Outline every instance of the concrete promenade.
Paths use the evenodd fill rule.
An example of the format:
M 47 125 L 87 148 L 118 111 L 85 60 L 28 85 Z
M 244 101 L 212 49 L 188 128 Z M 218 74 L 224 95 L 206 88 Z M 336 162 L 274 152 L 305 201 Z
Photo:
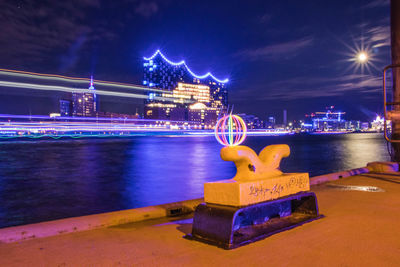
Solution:
M 183 238 L 184 235 L 191 232 L 191 217 L 164 218 L 114 226 L 105 228 L 9 243 L 0 243 L 0 266 L 172 266 L 326 266 L 400 266 L 400 172 L 378 173 L 369 172 L 313 186 L 311 190 L 315 192 L 318 198 L 320 213 L 326 217 L 296 228 L 276 234 L 265 239 L 233 250 L 227 250 Z M 383 190 L 383 192 L 361 191 L 366 188 L 356 186 L 373 186 Z

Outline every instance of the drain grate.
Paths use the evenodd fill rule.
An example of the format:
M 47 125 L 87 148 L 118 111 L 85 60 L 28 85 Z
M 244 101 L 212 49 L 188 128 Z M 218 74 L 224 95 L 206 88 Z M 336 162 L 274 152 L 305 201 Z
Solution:
M 329 184 L 326 185 L 329 187 L 335 188 L 337 189 L 347 191 L 355 191 L 374 192 L 384 192 L 386 191 L 378 187 L 372 186 L 363 186 L 347 185 Z

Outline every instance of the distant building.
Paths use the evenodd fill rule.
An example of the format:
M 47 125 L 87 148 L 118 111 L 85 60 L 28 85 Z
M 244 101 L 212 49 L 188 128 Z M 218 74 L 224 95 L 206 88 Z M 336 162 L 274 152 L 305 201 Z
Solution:
M 226 109 L 228 105 L 228 93 L 226 87 L 227 79 L 221 80 L 217 78 L 210 73 L 203 75 L 197 75 L 190 70 L 184 61 L 178 62 L 173 62 L 169 60 L 158 50 L 149 58 L 144 57 L 144 76 L 143 85 L 163 89 L 167 91 L 171 91 L 178 87 L 178 83 L 199 84 L 209 86 L 210 90 L 209 94 L 211 99 L 209 106 L 219 108 Z
M 384 130 L 384 125 L 385 121 L 384 118 L 378 115 L 377 116 L 371 123 L 371 128 L 372 130 L 380 132 Z M 391 122 L 389 119 L 387 122 L 387 127 L 389 128 L 391 126 Z
M 60 116 L 72 116 L 72 102 L 69 100 L 62 99 L 59 101 L 60 107 Z
M 143 85 L 153 88 L 161 89 L 163 91 L 157 91 L 149 90 L 148 97 L 145 102 L 145 118 L 152 119 L 158 119 L 195 121 L 204 126 L 211 123 L 215 124 L 217 118 L 221 112 L 226 112 L 228 105 L 228 95 L 226 87 L 228 79 L 222 80 L 218 79 L 210 73 L 200 76 L 193 73 L 188 67 L 184 61 L 178 62 L 173 62 L 169 60 L 158 50 L 150 58 L 144 58 L 144 74 Z
M 186 121 L 187 119 L 187 109 L 183 107 L 181 107 L 176 104 L 170 103 L 171 104 L 163 103 L 165 104 L 159 103 L 150 103 L 144 106 L 144 117 L 148 119 L 159 120 L 167 120 L 182 121 Z
M 89 90 L 94 92 L 93 93 L 89 92 L 85 92 L 83 93 L 77 91 L 72 93 L 72 116 L 95 117 L 98 109 L 97 106 L 98 106 L 97 101 L 95 90 L 93 82 L 93 77 L 91 77 L 90 85 Z
M 271 128 L 275 128 L 276 121 L 275 117 L 271 116 L 269 116 L 265 122 L 264 124 L 264 128 L 271 129 Z
M 250 115 L 243 113 L 241 114 L 236 114 L 239 116 L 243 119 L 246 124 L 246 127 L 249 129 L 259 129 L 264 128 L 263 121 L 258 118 L 258 117 L 254 115 Z
M 197 103 L 190 106 L 188 112 L 188 120 L 191 121 L 196 122 L 201 125 L 201 127 L 206 129 L 209 128 L 209 129 L 214 127 L 217 121 L 218 117 L 217 109 L 215 108 L 210 108 L 206 106 L 202 103 Z
M 360 121 L 356 121 L 352 120 L 350 121 L 346 121 L 345 124 L 345 129 L 351 131 L 357 131 L 361 130 L 361 123 Z
M 176 101 L 176 102 L 185 103 L 182 101 L 186 100 L 190 100 L 203 103 L 208 104 L 211 102 L 210 95 L 210 87 L 206 85 L 198 84 L 194 84 L 182 83 L 178 82 L 177 86 L 172 92 L 172 96 L 170 96 L 177 100 Z
M 276 121 L 275 117 L 271 116 L 269 117 L 268 118 L 268 122 L 272 124 L 275 124 L 276 122 Z
M 370 127 L 369 123 L 367 122 L 361 122 L 361 130 L 364 131 L 368 130 Z
M 327 107 L 327 108 L 325 112 L 316 112 L 309 115 L 312 121 L 312 129 L 315 131 L 330 131 L 345 130 L 346 128 L 353 127 L 351 122 L 350 124 L 346 122 L 347 121 L 342 118 L 345 114 L 345 112 L 337 111 L 334 110 L 334 106 Z

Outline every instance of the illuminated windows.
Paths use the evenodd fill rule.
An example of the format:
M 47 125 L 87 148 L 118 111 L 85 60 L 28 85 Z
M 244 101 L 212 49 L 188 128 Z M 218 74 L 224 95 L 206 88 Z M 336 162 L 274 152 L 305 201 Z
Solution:
M 227 90 L 220 90 L 229 79 L 221 80 L 218 79 L 210 73 L 203 75 L 197 75 L 190 70 L 184 61 L 178 62 L 173 62 L 166 58 L 159 50 L 150 57 L 145 59 L 144 68 L 144 80 L 143 84 L 147 86 L 159 88 L 165 91 L 156 96 L 172 98 L 171 102 L 154 97 L 149 90 L 148 97 L 145 101 L 145 106 L 154 109 L 153 114 L 147 118 L 159 119 L 173 117 L 180 118 L 184 117 L 186 120 L 190 120 L 188 113 L 190 111 L 189 106 L 194 103 L 200 103 L 205 104 L 207 112 L 200 113 L 199 117 L 195 120 L 210 122 L 216 120 L 219 110 L 226 110 L 228 105 Z M 169 111 L 167 111 L 167 105 L 173 104 L 177 105 Z M 208 115 L 208 109 L 215 110 Z M 183 116 L 181 109 L 186 110 Z
M 178 86 L 174 89 L 173 93 L 173 97 L 181 100 L 186 99 L 192 99 L 196 101 L 197 102 L 209 103 L 210 101 L 210 89 L 208 86 L 196 84 L 178 83 Z

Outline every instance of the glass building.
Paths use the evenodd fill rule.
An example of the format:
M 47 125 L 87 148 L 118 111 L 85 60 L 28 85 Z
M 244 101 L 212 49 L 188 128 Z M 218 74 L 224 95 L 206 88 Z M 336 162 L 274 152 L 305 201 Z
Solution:
M 97 100 L 93 81 L 93 77 L 91 77 L 90 85 L 89 90 L 93 90 L 93 93 L 83 92 L 85 93 L 77 92 L 73 92 L 72 95 L 72 116 L 95 117 L 98 110 Z
M 152 56 L 144 59 L 144 74 L 143 85 L 163 90 L 165 92 L 159 92 L 149 91 L 147 100 L 145 102 L 145 117 L 150 119 L 172 119 L 169 114 L 173 114 L 175 109 L 179 109 L 180 116 L 173 116 L 184 120 L 193 120 L 198 121 L 198 118 L 194 119 L 192 110 L 189 106 L 196 103 L 201 103 L 204 110 L 202 114 L 216 114 L 211 121 L 204 119 L 208 116 L 201 116 L 203 125 L 213 124 L 219 113 L 227 111 L 228 101 L 228 94 L 226 86 L 228 79 L 221 80 L 217 78 L 210 73 L 203 75 L 198 75 L 192 72 L 184 61 L 177 62 L 173 62 L 167 59 L 158 49 Z M 166 100 L 166 98 L 172 99 L 174 100 Z M 163 97 L 161 100 L 157 97 Z
M 60 109 L 60 116 L 71 116 L 72 114 L 72 102 L 69 100 L 61 99 L 60 101 L 59 99 Z

